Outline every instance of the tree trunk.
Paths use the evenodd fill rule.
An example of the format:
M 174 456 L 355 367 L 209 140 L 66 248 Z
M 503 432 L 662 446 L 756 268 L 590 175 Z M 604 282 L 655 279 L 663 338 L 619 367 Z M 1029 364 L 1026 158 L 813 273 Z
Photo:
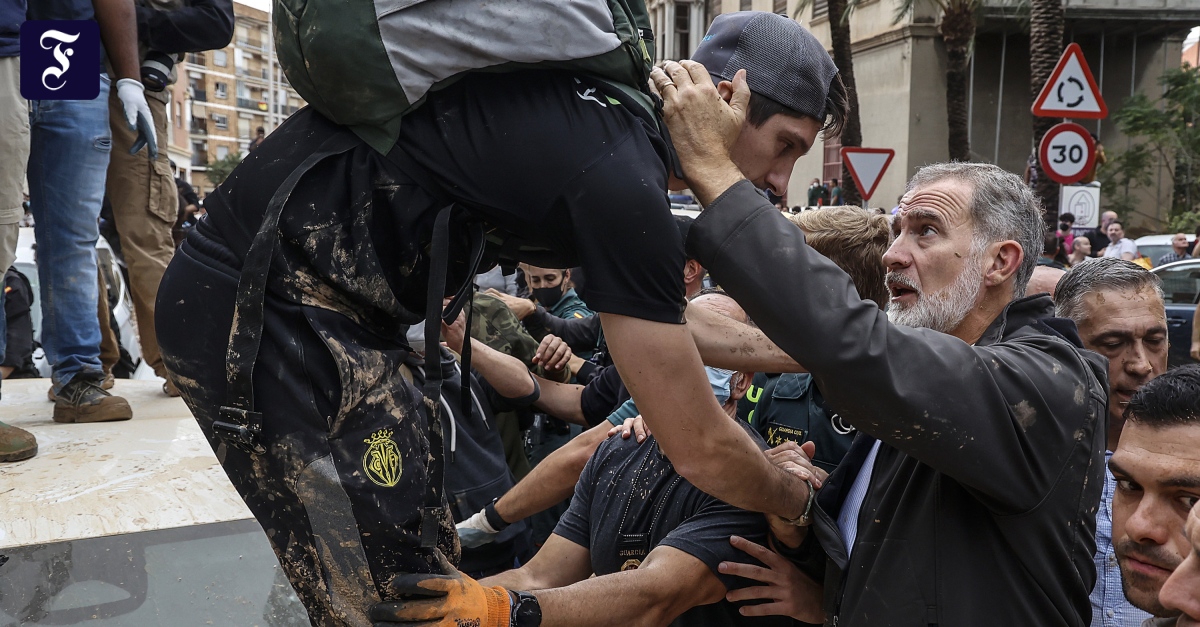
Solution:
M 975 25 L 971 2 L 960 1 L 950 3 L 944 11 L 940 30 L 947 54 L 946 85 L 946 98 L 949 157 L 955 161 L 970 161 L 968 105 L 968 75 L 970 48 L 975 32 Z
M 1031 97 L 1036 99 L 1051 75 L 1063 51 L 1063 13 L 1062 0 L 1031 0 L 1030 19 Z M 1047 229 L 1057 229 L 1060 186 L 1048 178 L 1039 159 L 1035 156 L 1037 184 L 1034 191 L 1042 203 Z M 1033 150 L 1035 155 L 1043 137 L 1050 128 L 1059 123 L 1061 119 L 1034 116 L 1033 121 Z
M 862 136 L 859 106 L 853 68 L 849 19 L 846 13 L 846 0 L 828 0 L 828 11 L 831 34 L 832 55 L 846 89 L 849 103 L 849 111 L 840 138 L 841 147 L 862 147 Z M 846 164 L 842 163 L 841 184 L 844 205 L 861 205 L 861 194 Z

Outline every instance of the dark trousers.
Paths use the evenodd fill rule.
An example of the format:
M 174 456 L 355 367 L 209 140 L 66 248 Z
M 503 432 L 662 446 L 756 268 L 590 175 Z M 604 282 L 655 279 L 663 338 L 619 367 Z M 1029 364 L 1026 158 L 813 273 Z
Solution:
M 240 271 L 208 252 L 214 244 L 193 232 L 171 262 L 159 290 L 155 321 L 164 362 L 229 477 L 264 530 L 314 625 L 370 625 L 365 613 L 372 603 L 389 599 L 386 586 L 396 573 L 438 571 L 433 549 L 420 547 L 421 507 L 425 493 L 428 446 L 425 415 L 419 411 L 420 392 L 408 381 L 402 362 L 408 353 L 335 312 L 285 301 L 267 289 L 263 341 L 253 379 L 255 407 L 263 415 L 262 454 L 251 454 L 218 438 L 211 427 L 226 399 L 226 351 Z M 457 562 L 457 537 L 447 508 L 439 521 L 438 545 L 451 561 Z

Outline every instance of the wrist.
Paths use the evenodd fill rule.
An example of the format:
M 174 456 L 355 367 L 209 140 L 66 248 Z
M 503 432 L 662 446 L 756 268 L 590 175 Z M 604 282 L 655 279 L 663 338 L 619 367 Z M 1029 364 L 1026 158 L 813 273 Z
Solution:
M 701 205 L 706 207 L 719 197 L 732 186 L 745 178 L 741 172 L 729 159 L 724 159 L 709 164 L 701 163 L 688 168 L 686 177 L 690 188 L 696 195 L 697 199 Z
M 505 520 L 503 516 L 498 511 L 496 506 L 498 502 L 498 499 L 484 506 L 483 512 L 488 524 L 497 532 L 502 531 L 512 523 Z
M 540 627 L 542 620 L 541 608 L 536 596 L 528 592 L 520 591 L 509 591 L 510 603 L 510 627 Z

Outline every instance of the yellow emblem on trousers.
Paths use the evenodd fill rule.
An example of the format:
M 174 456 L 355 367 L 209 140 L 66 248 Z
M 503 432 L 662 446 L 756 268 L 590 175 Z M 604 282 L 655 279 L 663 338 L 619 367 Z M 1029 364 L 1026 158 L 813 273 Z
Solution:
M 374 433 L 364 441 L 368 446 L 363 458 L 363 466 L 365 474 L 373 483 L 385 487 L 394 487 L 398 482 L 402 473 L 400 451 L 396 443 L 391 439 L 392 429 L 382 429 Z

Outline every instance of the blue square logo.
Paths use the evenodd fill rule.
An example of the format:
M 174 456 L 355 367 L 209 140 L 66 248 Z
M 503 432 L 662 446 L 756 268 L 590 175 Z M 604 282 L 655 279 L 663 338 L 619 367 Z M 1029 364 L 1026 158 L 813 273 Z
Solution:
M 100 89 L 100 55 L 101 48 L 98 24 L 90 20 L 25 21 L 20 28 L 21 70 L 21 95 L 28 100 L 90 100 L 98 97 Z

